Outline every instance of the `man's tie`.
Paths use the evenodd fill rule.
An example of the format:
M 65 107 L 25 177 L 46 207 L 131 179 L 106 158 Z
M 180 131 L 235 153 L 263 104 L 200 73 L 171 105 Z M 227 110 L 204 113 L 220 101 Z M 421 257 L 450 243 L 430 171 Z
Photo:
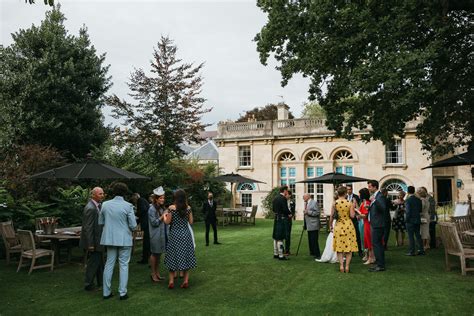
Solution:
M 308 202 L 306 201 L 305 200 L 304 206 L 305 212 L 307 210 L 307 206 Z

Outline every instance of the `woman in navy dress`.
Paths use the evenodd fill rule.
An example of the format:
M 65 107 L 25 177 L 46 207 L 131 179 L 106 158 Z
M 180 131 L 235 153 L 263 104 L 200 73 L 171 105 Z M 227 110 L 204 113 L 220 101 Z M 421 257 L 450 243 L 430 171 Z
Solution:
M 190 208 L 187 203 L 186 193 L 182 190 L 177 190 L 174 194 L 174 204 L 169 207 L 169 212 L 166 213 L 164 222 L 169 225 L 169 235 L 165 259 L 164 261 L 169 271 L 169 280 L 168 289 L 174 289 L 174 283 L 175 271 L 184 271 L 184 280 L 180 288 L 188 288 L 189 284 L 189 270 L 196 267 L 195 247 L 191 224 L 193 224 L 193 216 Z

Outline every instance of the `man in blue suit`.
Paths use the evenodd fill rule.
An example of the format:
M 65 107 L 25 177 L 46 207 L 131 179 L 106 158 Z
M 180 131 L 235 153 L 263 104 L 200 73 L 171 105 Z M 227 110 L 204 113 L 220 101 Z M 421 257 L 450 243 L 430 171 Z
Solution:
M 119 288 L 120 300 L 124 300 L 128 298 L 127 292 L 128 274 L 128 267 L 130 259 L 133 239 L 132 232 L 137 226 L 132 204 L 125 201 L 124 196 L 129 192 L 126 184 L 118 182 L 113 185 L 113 193 L 115 197 L 111 200 L 104 202 L 99 217 L 99 224 L 104 226 L 101 239 L 101 244 L 107 247 L 107 259 L 104 270 L 103 283 L 103 298 L 108 299 L 112 297 L 111 284 L 115 263 L 118 256 L 120 277 Z
M 422 202 L 415 194 L 415 189 L 413 186 L 409 186 L 407 191 L 410 196 L 405 200 L 406 211 L 405 216 L 407 232 L 409 240 L 409 250 L 406 256 L 415 256 L 415 238 L 418 245 L 418 255 L 425 255 L 420 233 L 421 218 L 422 206 Z
M 387 206 L 386 199 L 383 195 L 379 190 L 379 185 L 378 181 L 374 180 L 368 180 L 368 191 L 372 194 L 371 203 L 369 209 L 369 219 L 371 227 L 372 247 L 373 245 L 374 254 L 376 259 L 375 266 L 369 269 L 369 272 L 380 272 L 385 271 L 385 258 L 383 242 L 384 235 L 386 210 Z

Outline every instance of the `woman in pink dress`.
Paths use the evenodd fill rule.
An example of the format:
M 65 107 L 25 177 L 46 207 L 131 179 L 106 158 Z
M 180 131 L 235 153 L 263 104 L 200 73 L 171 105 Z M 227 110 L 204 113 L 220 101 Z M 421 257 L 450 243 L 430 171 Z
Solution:
M 372 246 L 371 237 L 371 231 L 370 222 L 368 221 L 368 217 L 370 202 L 370 191 L 366 188 L 364 188 L 359 191 L 359 195 L 361 200 L 360 208 L 359 209 L 360 215 L 363 219 L 364 223 L 364 248 L 368 250 L 368 260 L 363 264 L 370 264 L 375 262 L 375 258 Z

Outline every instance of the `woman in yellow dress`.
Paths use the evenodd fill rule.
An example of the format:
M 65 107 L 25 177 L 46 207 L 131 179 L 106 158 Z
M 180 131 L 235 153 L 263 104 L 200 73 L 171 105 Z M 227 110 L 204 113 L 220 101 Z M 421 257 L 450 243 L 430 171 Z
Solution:
M 350 269 L 350 264 L 352 257 L 352 252 L 358 252 L 358 248 L 355 229 L 354 225 L 351 219 L 355 216 L 355 212 L 354 205 L 346 199 L 346 195 L 347 191 L 345 187 L 342 186 L 337 189 L 338 198 L 334 203 L 331 214 L 330 221 L 331 223 L 334 217 L 336 221 L 333 234 L 334 235 L 333 248 L 337 254 L 340 265 L 340 272 L 344 272 L 349 273 Z M 345 255 L 345 268 L 343 258 Z

